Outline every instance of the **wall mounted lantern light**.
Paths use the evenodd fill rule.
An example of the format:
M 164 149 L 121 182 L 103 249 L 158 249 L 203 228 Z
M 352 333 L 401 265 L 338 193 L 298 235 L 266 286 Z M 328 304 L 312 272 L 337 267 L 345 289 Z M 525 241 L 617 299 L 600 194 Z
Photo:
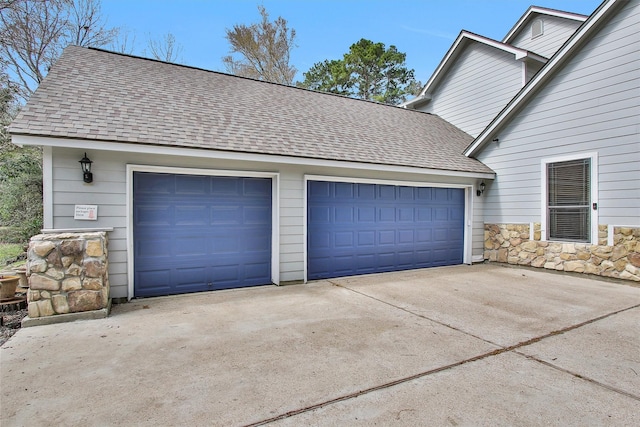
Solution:
M 85 151 L 84 157 L 78 162 L 81 163 L 81 167 L 83 172 L 83 181 L 86 183 L 91 183 L 93 180 L 93 176 L 91 172 L 91 165 L 93 162 L 87 156 Z
M 483 180 L 479 185 L 479 188 L 476 193 L 479 198 L 482 194 L 483 194 L 486 187 L 486 186 Z

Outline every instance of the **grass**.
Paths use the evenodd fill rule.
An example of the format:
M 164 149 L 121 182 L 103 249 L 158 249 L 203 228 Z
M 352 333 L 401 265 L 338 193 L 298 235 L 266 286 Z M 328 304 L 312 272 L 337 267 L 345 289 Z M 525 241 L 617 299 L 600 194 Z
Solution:
M 0 269 L 7 267 L 15 267 L 20 265 L 18 264 L 24 264 L 24 260 L 17 263 L 11 264 L 11 266 L 7 266 L 6 262 L 14 259 L 23 252 L 24 244 L 0 243 Z

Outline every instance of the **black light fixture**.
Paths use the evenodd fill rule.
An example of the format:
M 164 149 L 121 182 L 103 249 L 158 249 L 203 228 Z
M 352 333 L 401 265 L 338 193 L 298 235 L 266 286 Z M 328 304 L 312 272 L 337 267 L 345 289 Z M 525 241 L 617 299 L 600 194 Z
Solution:
M 486 186 L 483 180 L 479 185 L 479 188 L 476 193 L 479 198 L 482 194 L 483 194 L 486 187 Z
M 91 164 L 93 163 L 87 156 L 85 151 L 84 157 L 78 162 L 81 163 L 81 167 L 83 172 L 83 181 L 86 183 L 91 183 L 93 180 L 93 176 L 91 172 Z

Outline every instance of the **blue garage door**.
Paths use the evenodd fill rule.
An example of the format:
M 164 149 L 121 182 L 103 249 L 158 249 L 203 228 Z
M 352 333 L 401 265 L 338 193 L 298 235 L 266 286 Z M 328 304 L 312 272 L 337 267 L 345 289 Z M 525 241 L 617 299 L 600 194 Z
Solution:
M 308 181 L 308 279 L 317 279 L 458 264 L 463 263 L 464 233 L 464 189 L 431 188 L 370 184 Z
M 271 204 L 271 179 L 182 175 L 136 172 L 134 176 L 134 200 L 133 204 L 134 244 L 135 296 L 140 297 L 174 294 L 271 284 L 271 235 L 272 231 Z

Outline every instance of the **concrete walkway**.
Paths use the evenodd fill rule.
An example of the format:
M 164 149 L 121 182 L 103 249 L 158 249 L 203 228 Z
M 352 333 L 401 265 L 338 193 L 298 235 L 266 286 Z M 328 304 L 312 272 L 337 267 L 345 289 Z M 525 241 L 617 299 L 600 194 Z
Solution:
M 640 287 L 580 277 L 490 265 L 452 267 L 346 278 L 285 287 L 267 287 L 139 300 L 115 307 L 109 318 L 22 329 L 1 348 L 1 426 L 85 425 L 394 425 L 640 425 Z

